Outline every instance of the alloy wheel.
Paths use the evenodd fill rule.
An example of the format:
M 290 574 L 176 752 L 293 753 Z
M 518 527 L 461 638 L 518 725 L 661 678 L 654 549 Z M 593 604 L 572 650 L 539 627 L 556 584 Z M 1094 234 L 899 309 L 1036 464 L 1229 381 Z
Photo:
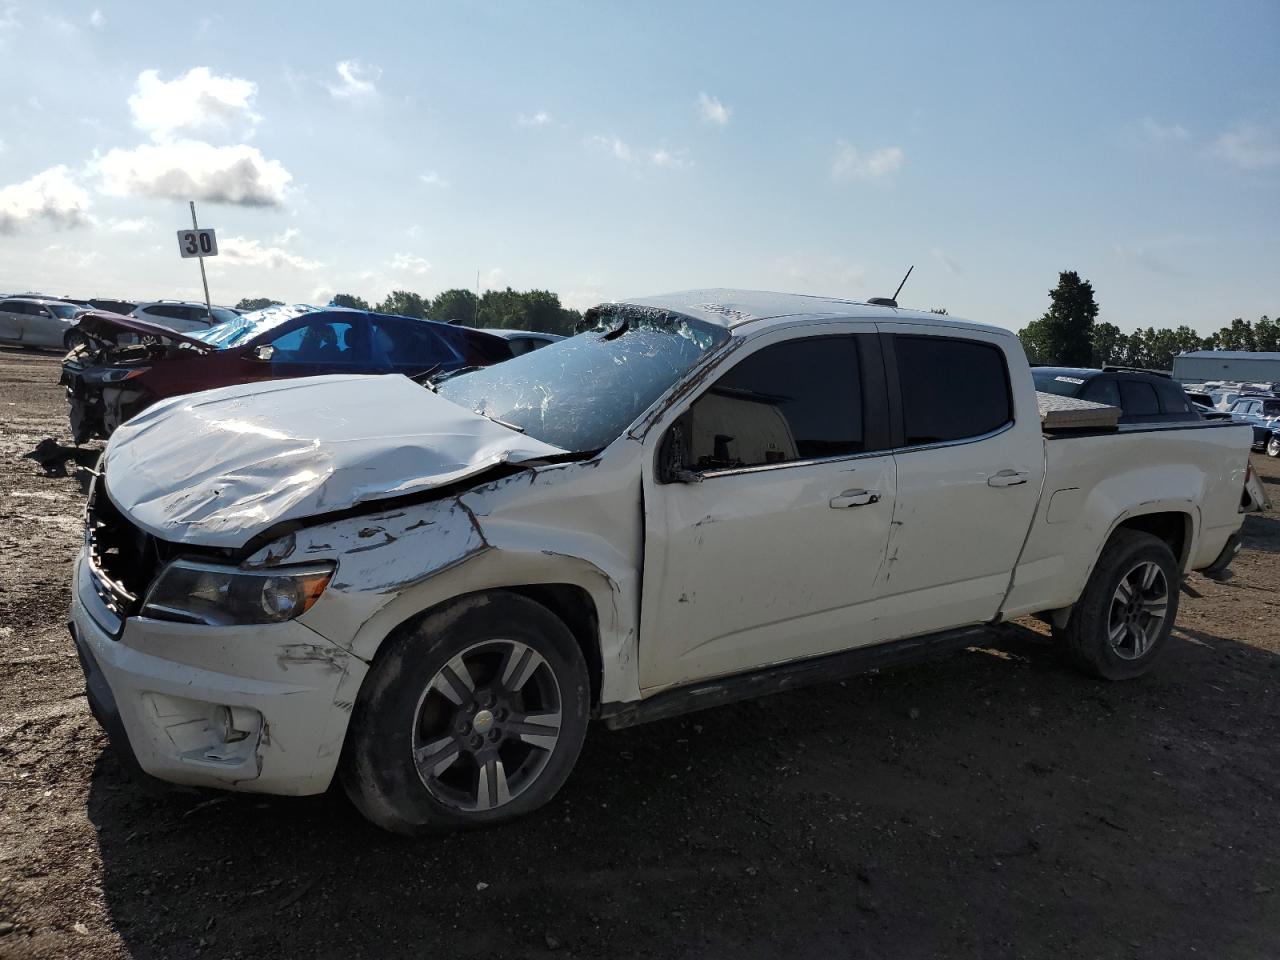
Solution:
M 544 770 L 560 737 L 562 702 L 558 680 L 546 659 L 529 645 L 515 640 L 495 639 L 477 643 L 457 654 L 434 675 L 421 696 L 415 713 L 412 744 L 415 766 L 424 785 L 436 800 L 458 811 L 482 812 L 502 807 L 525 792 Z
M 1108 616 L 1108 637 L 1111 648 L 1116 655 L 1125 660 L 1136 660 L 1143 656 L 1159 637 L 1167 615 L 1169 599 L 1169 583 L 1160 565 L 1151 561 L 1143 561 L 1135 566 L 1121 578 L 1112 599 Z

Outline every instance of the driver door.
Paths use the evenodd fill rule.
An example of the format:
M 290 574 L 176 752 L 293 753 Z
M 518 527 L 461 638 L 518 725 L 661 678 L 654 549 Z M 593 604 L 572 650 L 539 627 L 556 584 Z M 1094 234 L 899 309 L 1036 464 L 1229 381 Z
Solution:
M 646 538 L 639 652 L 642 693 L 841 650 L 881 640 L 883 629 L 871 612 L 877 577 L 884 562 L 895 498 L 896 467 L 889 445 L 884 377 L 878 340 L 864 325 L 828 323 L 764 335 L 738 351 L 709 387 L 653 431 L 656 470 L 647 466 L 644 481 Z

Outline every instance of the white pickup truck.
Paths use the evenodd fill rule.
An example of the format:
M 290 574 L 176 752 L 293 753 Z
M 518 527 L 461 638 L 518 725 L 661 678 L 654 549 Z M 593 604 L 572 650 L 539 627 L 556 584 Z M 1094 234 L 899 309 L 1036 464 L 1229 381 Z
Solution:
M 1049 619 L 1068 659 L 1100 678 L 1133 678 L 1150 669 L 1168 639 L 1185 573 L 1224 571 L 1237 548 L 1252 429 L 1224 421 L 1054 434 L 1045 430 L 1025 355 L 1009 331 L 889 306 L 798 296 L 707 289 L 589 310 L 593 329 L 505 363 L 424 386 L 402 377 L 331 376 L 216 390 L 160 402 L 118 429 L 106 451 L 89 501 L 84 548 L 76 563 L 72 623 L 94 710 L 124 758 L 172 783 L 282 794 L 320 793 L 337 773 L 357 806 L 377 824 L 402 832 L 503 821 L 545 805 L 570 774 L 591 717 L 613 728 L 939 653 L 972 643 L 988 625 L 1034 613 Z

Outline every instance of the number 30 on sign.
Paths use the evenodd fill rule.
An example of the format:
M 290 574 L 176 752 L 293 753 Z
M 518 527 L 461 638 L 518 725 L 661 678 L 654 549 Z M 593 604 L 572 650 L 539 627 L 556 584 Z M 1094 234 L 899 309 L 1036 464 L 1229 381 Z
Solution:
M 203 228 L 199 229 L 179 230 L 177 234 L 182 258 L 210 257 L 218 254 L 216 238 L 214 229 Z

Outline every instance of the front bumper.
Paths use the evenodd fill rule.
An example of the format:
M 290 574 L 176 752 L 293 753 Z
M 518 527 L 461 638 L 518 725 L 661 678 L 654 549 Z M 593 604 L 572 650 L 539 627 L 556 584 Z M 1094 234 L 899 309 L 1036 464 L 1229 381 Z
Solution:
M 352 706 L 368 665 L 299 622 L 235 627 L 215 627 L 130 617 L 121 625 L 95 592 L 83 552 L 75 563 L 71 628 L 85 673 L 90 705 L 126 765 L 170 783 L 254 792 L 296 795 L 324 792 L 334 775 Z

